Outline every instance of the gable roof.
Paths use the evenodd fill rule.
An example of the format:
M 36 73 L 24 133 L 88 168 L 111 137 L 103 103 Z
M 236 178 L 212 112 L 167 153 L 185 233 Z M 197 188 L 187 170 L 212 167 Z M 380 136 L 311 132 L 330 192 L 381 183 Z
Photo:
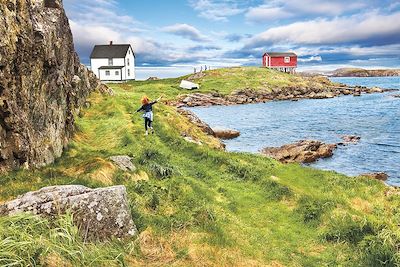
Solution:
M 291 52 L 267 52 L 263 55 L 267 55 L 271 57 L 296 57 L 297 55 L 295 53 Z
M 125 58 L 129 48 L 132 46 L 128 44 L 113 44 L 111 45 L 95 45 L 91 54 L 90 58 Z M 134 53 L 133 54 L 135 57 Z

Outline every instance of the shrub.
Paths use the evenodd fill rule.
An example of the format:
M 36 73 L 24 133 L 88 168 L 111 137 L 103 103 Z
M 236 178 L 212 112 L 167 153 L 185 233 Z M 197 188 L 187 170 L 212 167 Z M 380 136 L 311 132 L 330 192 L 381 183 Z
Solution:
M 266 194 L 266 198 L 270 200 L 280 201 L 286 197 L 291 197 L 293 194 L 290 188 L 286 186 L 279 184 L 278 182 L 267 179 L 263 179 L 261 183 L 262 186 Z
M 161 179 L 164 179 L 170 177 L 174 172 L 174 171 L 173 167 L 167 164 L 162 165 L 158 163 L 154 162 L 153 162 L 148 165 L 149 169 L 153 172 L 155 176 Z
M 346 214 L 346 215 L 339 217 L 332 218 L 328 224 L 328 228 L 322 236 L 328 241 L 337 242 L 347 242 L 353 244 L 358 244 L 365 236 L 374 234 L 374 228 L 371 222 L 364 218 L 353 216 Z
M 300 213 L 304 222 L 306 223 L 317 224 L 320 222 L 321 218 L 325 211 L 329 209 L 334 205 L 333 201 L 317 199 L 308 196 L 304 196 L 299 199 L 298 204 L 298 208 L 297 206 L 296 212 Z
M 400 243 L 399 237 L 392 231 L 387 229 L 382 229 L 377 235 L 373 235 L 367 236 L 361 241 L 360 245 L 362 252 L 362 259 L 365 266 L 400 266 L 400 254 L 398 250 Z

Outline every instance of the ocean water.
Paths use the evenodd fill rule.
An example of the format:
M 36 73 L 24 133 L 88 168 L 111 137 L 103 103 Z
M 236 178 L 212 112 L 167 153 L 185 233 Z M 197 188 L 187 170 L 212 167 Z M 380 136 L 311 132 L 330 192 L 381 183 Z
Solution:
M 345 96 L 331 99 L 290 101 L 275 101 L 266 103 L 231 106 L 219 106 L 191 108 L 199 117 L 213 127 L 219 126 L 238 130 L 242 133 L 239 138 L 225 141 L 228 151 L 252 152 L 257 153 L 264 147 L 275 147 L 305 139 L 312 139 L 332 143 L 341 142 L 340 135 L 357 135 L 361 137 L 360 143 L 344 146 L 339 146 L 332 158 L 322 159 L 310 165 L 314 167 L 327 170 L 332 170 L 352 176 L 368 172 L 387 172 L 390 176 L 388 183 L 394 185 L 400 185 L 400 98 L 395 98 L 390 95 L 400 94 L 400 91 L 381 94 L 362 95 L 361 97 Z M 350 85 L 377 86 L 383 88 L 400 89 L 400 77 L 376 77 L 372 78 L 332 78 L 332 80 Z

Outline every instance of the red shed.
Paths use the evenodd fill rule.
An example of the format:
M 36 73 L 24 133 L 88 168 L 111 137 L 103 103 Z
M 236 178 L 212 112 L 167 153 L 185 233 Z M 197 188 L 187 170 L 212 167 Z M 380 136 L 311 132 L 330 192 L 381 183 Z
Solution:
M 277 69 L 284 72 L 290 73 L 294 73 L 296 68 L 297 68 L 297 55 L 294 53 L 290 52 L 286 53 L 287 52 L 266 52 L 263 56 L 263 65 L 264 67 Z

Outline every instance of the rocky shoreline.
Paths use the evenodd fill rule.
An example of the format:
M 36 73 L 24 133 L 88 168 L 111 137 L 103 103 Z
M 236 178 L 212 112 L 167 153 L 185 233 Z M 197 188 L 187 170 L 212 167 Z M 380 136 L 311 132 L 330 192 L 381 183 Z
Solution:
M 228 95 L 224 95 L 217 93 L 206 94 L 204 93 L 196 93 L 181 95 L 177 100 L 168 102 L 168 104 L 179 108 L 184 107 L 195 107 L 202 106 L 204 107 L 216 105 L 232 105 L 258 103 L 264 103 L 269 101 L 284 100 L 289 100 L 296 101 L 302 99 L 321 99 L 332 98 L 344 95 L 349 95 L 360 96 L 361 94 L 382 93 L 394 90 L 390 89 L 384 89 L 376 87 L 370 88 L 362 86 L 349 87 L 347 86 L 341 85 L 336 87 L 328 87 L 324 89 L 318 88 L 313 89 L 305 88 L 282 88 L 275 90 L 256 90 L 248 88 L 242 90 L 238 90 Z

